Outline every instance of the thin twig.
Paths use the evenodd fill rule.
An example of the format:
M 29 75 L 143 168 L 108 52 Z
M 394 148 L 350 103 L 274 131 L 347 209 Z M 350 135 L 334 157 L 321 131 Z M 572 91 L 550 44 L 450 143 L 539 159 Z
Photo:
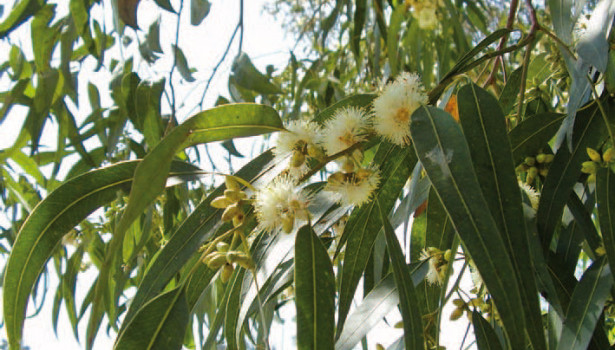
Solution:
M 533 47 L 531 44 L 526 47 L 526 51 L 524 55 L 522 70 L 522 74 L 519 92 L 519 101 L 517 113 L 517 117 L 520 122 L 523 110 L 525 94 L 527 74 L 531 56 L 531 52 Z
M 496 57 L 494 61 L 492 70 L 489 76 L 485 82 L 484 88 L 495 81 L 495 76 L 498 72 L 499 64 L 501 63 L 504 76 L 504 79 L 506 79 L 506 74 L 504 62 L 502 55 Z M 518 6 L 518 0 L 512 0 L 510 4 L 510 8 L 509 13 L 507 20 L 506 29 L 511 30 L 513 26 Z M 504 48 L 509 36 L 509 33 L 505 33 L 501 39 L 498 45 L 497 50 L 501 50 Z
M 170 103 L 171 111 L 171 118 L 166 127 L 165 136 L 177 122 L 176 109 L 176 99 L 175 90 L 173 82 L 173 77 L 177 64 L 177 51 L 179 48 L 179 38 L 181 19 L 181 15 L 183 8 L 184 2 L 183 0 L 180 2 L 180 6 L 177 13 L 177 20 L 175 38 L 175 49 L 173 57 L 173 63 L 171 69 L 169 73 L 169 85 L 171 93 L 171 99 Z

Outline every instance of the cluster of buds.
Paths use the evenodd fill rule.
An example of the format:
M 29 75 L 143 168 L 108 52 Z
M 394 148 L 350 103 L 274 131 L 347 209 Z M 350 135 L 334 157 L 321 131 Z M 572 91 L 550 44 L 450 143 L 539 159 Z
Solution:
M 442 284 L 446 276 L 446 268 L 448 265 L 451 258 L 451 250 L 449 249 L 444 252 L 439 249 L 435 247 L 426 247 L 421 253 L 420 260 L 428 260 L 429 264 L 429 268 L 426 277 L 427 281 L 431 284 L 443 285 Z
M 455 321 L 462 317 L 465 312 L 468 319 L 471 320 L 472 309 L 476 309 L 481 311 L 483 313 L 487 314 L 488 319 L 492 312 L 492 307 L 490 303 L 485 301 L 481 298 L 476 297 L 471 299 L 467 302 L 461 299 L 455 299 L 451 302 L 457 307 L 453 311 L 450 316 L 450 320 Z
M 232 221 L 234 227 L 237 227 L 244 223 L 245 214 L 242 209 L 242 202 L 247 199 L 246 192 L 242 191 L 240 185 L 230 176 L 226 176 L 225 181 L 226 185 L 226 189 L 223 196 L 216 197 L 211 203 L 212 208 L 225 209 L 222 215 L 222 221 L 227 222 Z
M 588 182 L 595 182 L 596 173 L 599 167 L 609 167 L 615 172 L 615 151 L 613 147 L 608 148 L 602 155 L 596 150 L 588 147 L 586 150 L 588 155 L 591 160 L 583 162 L 581 171 L 584 173 L 589 174 Z
M 202 260 L 210 269 L 214 270 L 221 269 L 220 276 L 223 283 L 226 283 L 230 278 L 234 270 L 236 264 L 246 269 L 254 269 L 254 264 L 251 258 L 245 253 L 241 251 L 230 250 L 230 246 L 224 242 L 219 242 L 216 246 L 217 250 L 206 255 Z
M 521 165 L 517 166 L 516 170 L 519 174 L 527 172 L 525 183 L 529 185 L 532 184 L 538 175 L 546 177 L 548 173 L 549 164 L 553 162 L 554 156 L 553 154 L 547 154 L 541 153 L 533 157 L 526 157 Z

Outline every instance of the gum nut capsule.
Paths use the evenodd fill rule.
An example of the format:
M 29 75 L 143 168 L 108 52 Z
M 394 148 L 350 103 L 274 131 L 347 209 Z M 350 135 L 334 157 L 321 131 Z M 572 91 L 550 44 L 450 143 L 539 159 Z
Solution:
M 223 209 L 227 207 L 232 204 L 225 196 L 218 196 L 220 197 L 216 197 L 211 203 L 211 206 L 218 209 Z
M 600 154 L 595 150 L 589 147 L 587 147 L 586 150 L 588 155 L 592 161 L 599 163 L 602 161 Z
M 237 191 L 240 190 L 240 186 L 238 182 L 231 176 L 225 176 L 225 180 L 226 188 L 229 190 L 233 190 Z
M 221 219 L 225 222 L 232 220 L 232 218 L 240 212 L 239 204 L 235 203 L 227 207 L 223 213 Z
M 459 308 L 463 307 L 466 303 L 461 299 L 455 299 L 451 302 L 458 308 Z
M 220 278 L 223 283 L 227 283 L 234 271 L 234 268 L 232 264 L 226 263 L 223 267 L 220 273 Z

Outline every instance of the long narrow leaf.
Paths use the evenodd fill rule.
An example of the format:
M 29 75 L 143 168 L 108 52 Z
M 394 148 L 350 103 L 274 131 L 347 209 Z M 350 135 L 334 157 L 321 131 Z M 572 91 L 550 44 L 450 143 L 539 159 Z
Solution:
M 615 271 L 615 175 L 609 168 L 603 168 L 598 171 L 596 178 L 596 198 L 598 206 L 598 214 L 601 232 L 611 271 Z

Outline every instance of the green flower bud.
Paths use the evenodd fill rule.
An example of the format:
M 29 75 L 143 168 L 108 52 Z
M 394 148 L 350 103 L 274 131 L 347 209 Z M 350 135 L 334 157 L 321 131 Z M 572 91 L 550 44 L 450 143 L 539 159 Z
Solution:
M 587 161 L 582 163 L 582 167 L 581 171 L 584 173 L 589 174 L 595 174 L 597 170 L 597 165 L 595 162 L 591 161 Z
M 219 252 L 215 252 L 208 254 L 203 260 L 203 262 L 211 269 L 215 270 L 219 268 L 224 264 L 226 263 L 226 256 L 223 254 Z
M 221 220 L 225 222 L 232 220 L 234 216 L 236 216 L 239 212 L 240 214 L 240 209 L 239 205 L 236 203 L 227 207 L 225 211 L 223 212 Z
M 240 186 L 238 182 L 231 176 L 225 176 L 225 180 L 226 188 L 229 190 L 233 190 L 238 191 L 240 190 Z
M 302 152 L 294 150 L 290 162 L 290 167 L 293 168 L 297 168 L 303 165 L 305 161 L 305 156 Z
M 602 160 L 600 154 L 595 150 L 589 147 L 586 148 L 587 153 L 591 160 L 598 163 L 602 162 Z
M 220 196 L 218 197 L 217 197 L 213 200 L 212 201 L 210 205 L 215 208 L 222 209 L 226 208 L 227 207 L 232 204 L 225 196 Z
M 547 155 L 542 153 L 536 156 L 536 161 L 541 164 L 545 163 L 545 160 Z
M 218 242 L 216 246 L 217 251 L 222 252 L 224 253 L 228 251 L 230 247 L 228 243 L 224 242 Z
M 241 199 L 239 190 L 230 190 L 228 189 L 224 191 L 224 195 L 231 203 L 235 203 L 239 201 Z
M 293 231 L 294 225 L 294 219 L 295 221 L 294 215 L 290 214 L 289 214 L 282 217 L 282 225 L 283 231 L 287 233 L 291 233 Z
M 545 163 L 548 164 L 552 162 L 554 158 L 554 155 L 552 154 L 546 154 L 545 157 Z
M 223 283 L 227 283 L 234 271 L 234 267 L 231 264 L 225 263 L 220 273 L 220 278 Z
M 536 159 L 533 157 L 526 157 L 524 161 L 525 164 L 529 166 L 533 166 L 535 165 Z
M 450 320 L 453 321 L 458 320 L 463 314 L 464 309 L 457 308 L 452 312 L 450 316 Z
M 614 159 L 615 155 L 615 151 L 613 147 L 611 147 L 604 152 L 602 156 L 603 160 L 607 163 L 611 163 Z

